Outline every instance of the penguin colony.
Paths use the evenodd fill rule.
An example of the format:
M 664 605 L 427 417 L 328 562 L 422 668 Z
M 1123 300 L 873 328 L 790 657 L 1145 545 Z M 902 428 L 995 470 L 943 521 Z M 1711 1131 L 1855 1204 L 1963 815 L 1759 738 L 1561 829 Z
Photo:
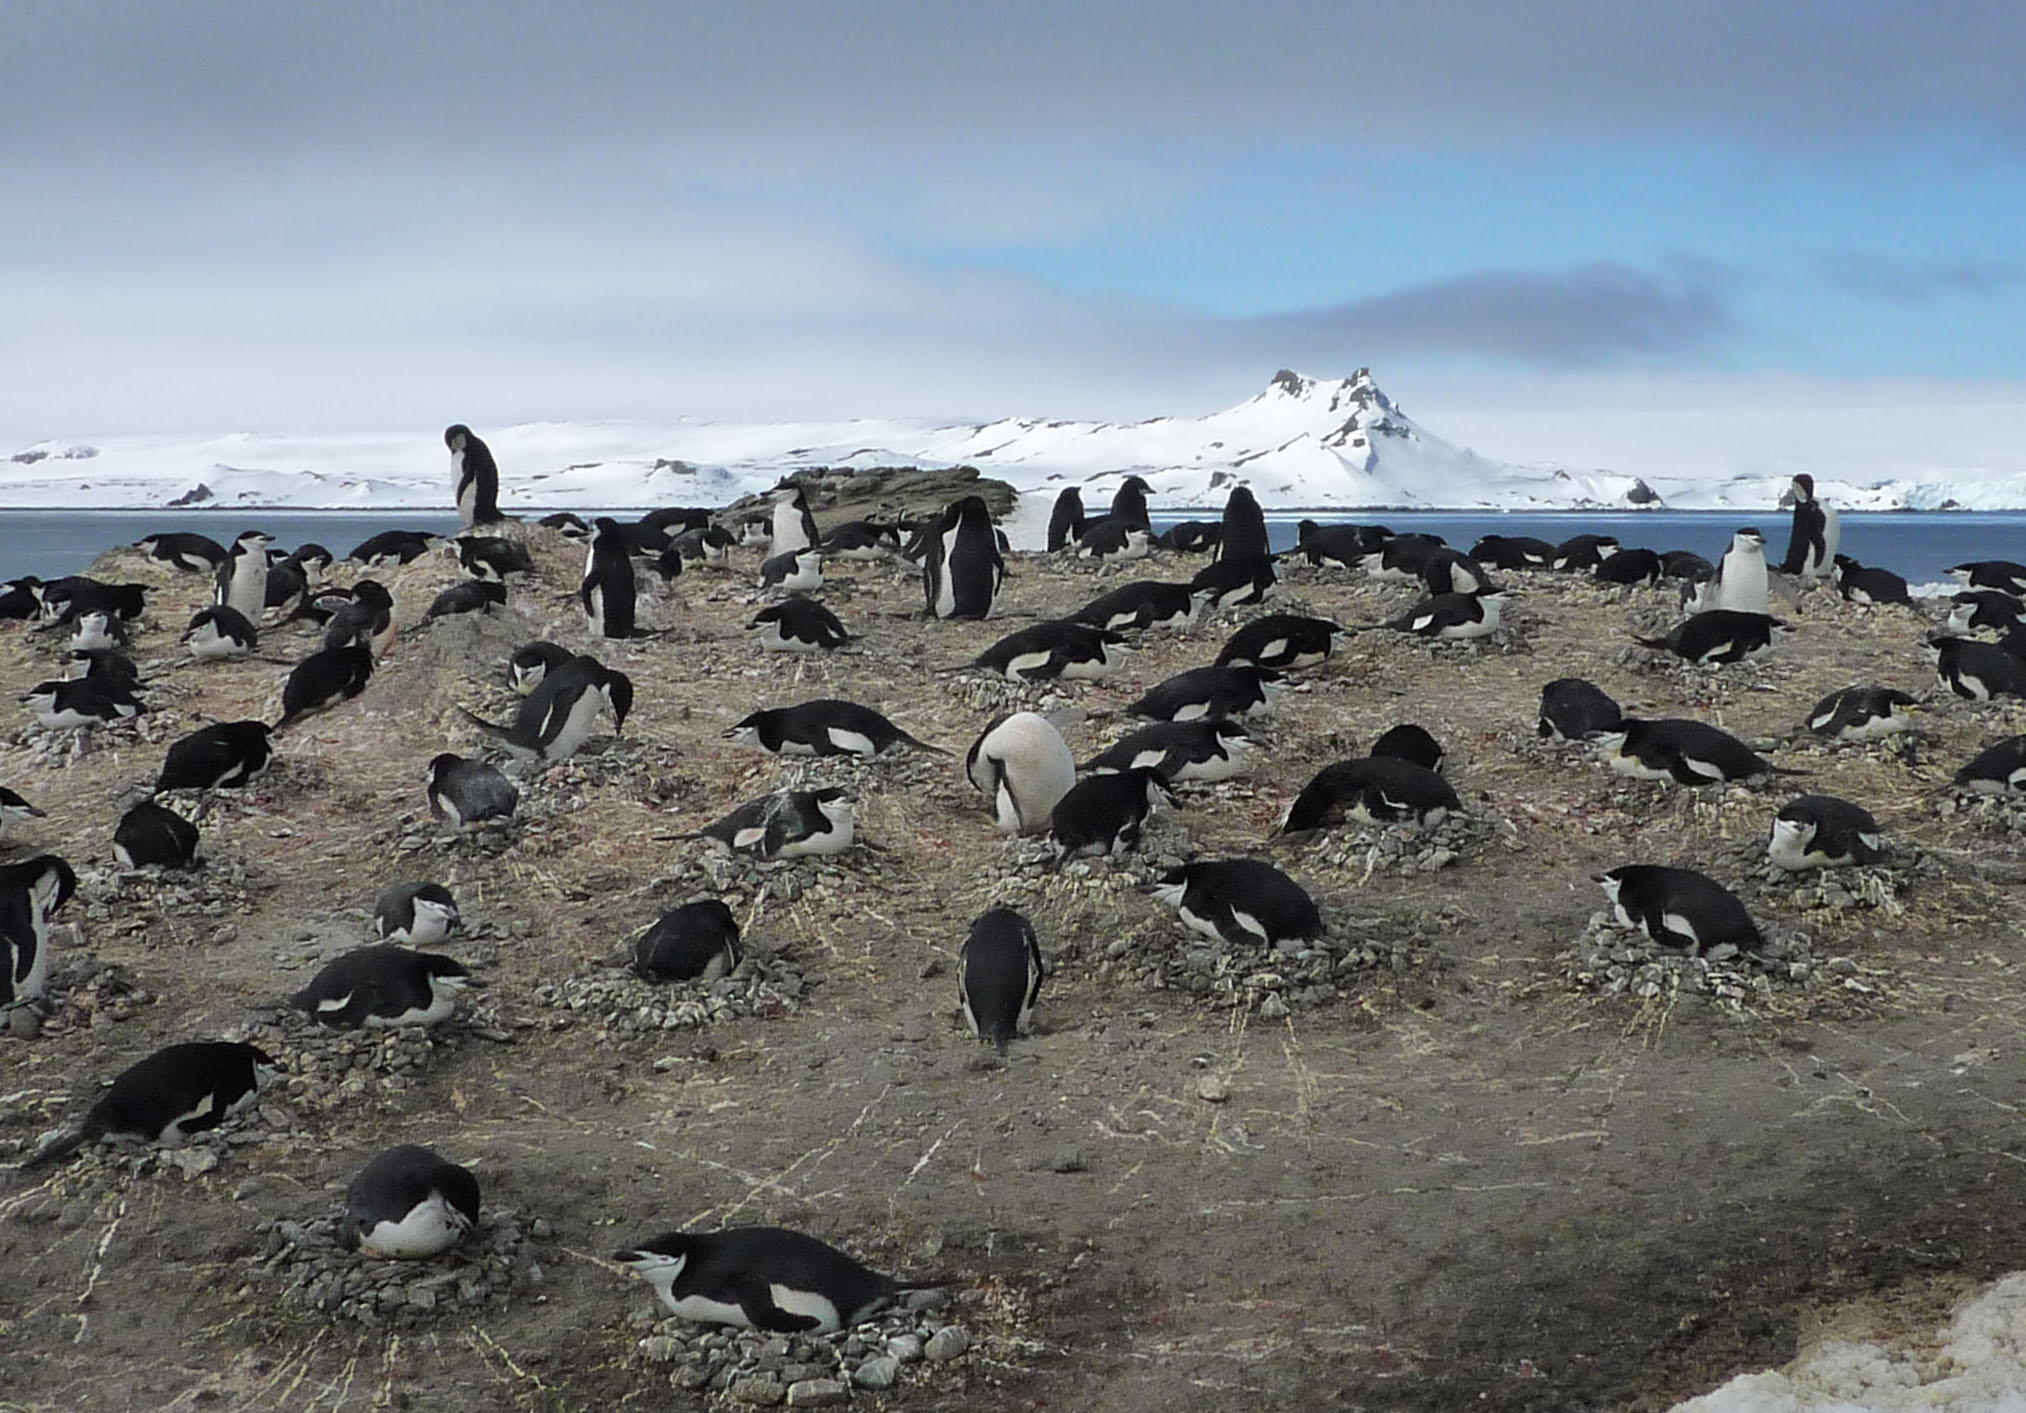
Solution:
M 1717 561 L 1627 548 L 1606 537 L 1480 543 L 1469 552 L 1378 527 L 1305 523 L 1296 549 L 1272 555 L 1257 502 L 1240 487 L 1220 523 L 1152 533 L 1145 483 L 1129 476 L 1102 517 L 1066 491 L 1048 532 L 1055 564 L 1079 564 L 1092 592 L 1077 612 L 1013 628 L 1021 575 L 976 496 L 919 522 L 820 527 L 800 486 L 782 487 L 745 551 L 708 511 L 532 530 L 500 515 L 493 455 L 468 427 L 446 433 L 466 535 L 447 543 L 394 531 L 354 550 L 350 584 L 319 583 L 329 556 L 276 555 L 258 530 L 224 546 L 167 532 L 138 546 L 173 573 L 213 573 L 215 603 L 195 613 L 174 650 L 146 624 L 145 585 L 14 582 L 6 592 L 48 648 L 111 655 L 20 693 L 28 714 L 48 732 L 118 731 L 148 711 L 148 690 L 172 680 L 202 701 L 206 673 L 262 671 L 259 652 L 293 654 L 271 683 L 271 708 L 179 733 L 135 782 L 137 796 L 104 838 L 65 837 L 28 795 L 0 787 L 1 1005 L 16 1036 L 32 1036 L 78 879 L 64 855 L 168 870 L 201 864 L 200 803 L 261 789 L 274 763 L 329 750 L 317 722 L 374 709 L 385 678 L 435 671 L 425 647 L 455 619 L 519 615 L 544 632 L 500 657 L 486 698 L 473 687 L 440 722 L 386 722 L 380 749 L 412 755 L 413 812 L 442 821 L 449 858 L 476 832 L 514 829 L 518 802 L 600 738 L 623 739 L 638 680 L 652 721 L 657 638 L 683 625 L 684 598 L 744 577 L 752 659 L 782 651 L 809 665 L 726 680 L 715 730 L 653 722 L 696 749 L 712 737 L 777 758 L 919 756 L 976 792 L 972 828 L 1044 840 L 1056 866 L 1090 868 L 1137 849 L 1153 818 L 1199 807 L 1203 788 L 1252 775 L 1271 779 L 1278 812 L 1255 839 L 1196 855 L 1143 892 L 1184 930 L 1234 949 L 1295 949 L 1328 933 L 1328 901 L 1302 883 L 1305 841 L 1333 828 L 1431 827 L 1468 808 L 1471 749 L 1408 721 L 1324 761 L 1276 755 L 1270 722 L 1284 692 L 1352 694 L 1362 685 L 1332 668 L 1348 644 L 1393 635 L 1426 643 L 1404 671 L 1439 673 L 1445 655 L 1495 650 L 1534 576 L 1575 573 L 1656 600 L 1681 583 L 1691 613 L 1662 634 L 1625 639 L 1711 672 L 1776 663 L 1787 635 L 1835 632 L 1835 612 L 1770 615 L 1763 534 L 1741 529 Z M 1747 780 L 1767 788 L 1765 856 L 1781 871 L 1892 864 L 1899 803 L 1781 789 L 1783 749 L 1806 737 L 1873 750 L 1910 730 L 1913 713 L 2026 695 L 2014 605 L 2026 570 L 1999 562 L 1961 567 L 1966 591 L 1935 641 L 1932 682 L 1838 684 L 1776 747 L 1542 670 L 1538 734 L 1581 754 L 1567 768 L 1610 772 L 1667 792 Z M 764 1226 L 648 1235 L 614 1254 L 677 1317 L 775 1331 L 828 1331 L 851 1326 L 896 1299 L 905 1286 L 807 1234 Z M 397 882 L 369 870 L 345 883 L 372 906 L 374 943 L 334 955 L 291 999 L 310 1022 L 344 1028 L 444 1025 L 482 978 L 455 956 L 460 907 L 440 882 Z M 47 1167 L 102 1139 L 173 1146 L 255 1104 L 267 1054 L 243 1041 L 191 1035 L 140 1058 L 23 1162 Z M 1073 682 L 1080 707 L 1126 726 L 1105 745 L 1053 711 L 1019 709 L 955 725 L 794 686 L 874 628 L 866 596 L 898 583 L 914 594 L 913 649 L 892 670 L 1003 681 L 1037 708 Z M 381 1150 L 349 1175 L 342 1218 L 348 1241 L 369 1258 L 429 1259 L 457 1247 L 475 1227 L 484 1193 L 474 1172 L 427 1143 Z M 867 839 L 854 791 L 789 775 L 780 788 L 699 798 L 662 833 L 677 850 L 723 849 L 786 866 L 861 850 L 906 853 L 906 838 Z M 1049 955 L 1067 942 L 1015 907 L 993 906 L 940 946 L 954 958 L 952 1011 L 979 1043 L 1016 1063 L 1038 1020 L 1046 1045 L 1072 1043 L 1073 1026 L 1047 1023 Z M 1609 909 L 1661 949 L 1753 952 L 1781 919 L 1755 918 L 1724 881 L 1665 857 L 1635 857 L 1593 876 Z M 724 899 L 696 898 L 642 920 L 627 965 L 658 984 L 712 984 L 740 968 L 752 947 Z M 1784 576 L 1821 582 L 1855 610 L 1903 611 L 1911 648 L 1931 631 L 1876 574 L 1837 553 L 1836 520 L 1801 477 Z M 1980 795 L 2026 794 L 2026 747 L 2014 736 L 1963 762 L 1952 783 Z M 1271 601 L 1300 572 L 1303 610 L 1331 583 L 1399 586 L 1382 613 L 1282 611 Z M 373 579 L 436 554 L 468 577 L 414 603 Z M 583 541 L 582 577 L 549 585 L 525 545 L 550 534 Z M 1195 665 L 1153 678 L 1131 668 L 1156 635 L 1179 635 Z M 269 594 L 279 564 L 298 576 L 284 603 Z M 121 655 L 138 634 L 146 679 Z M 277 789 L 262 804 L 284 816 L 295 801 Z

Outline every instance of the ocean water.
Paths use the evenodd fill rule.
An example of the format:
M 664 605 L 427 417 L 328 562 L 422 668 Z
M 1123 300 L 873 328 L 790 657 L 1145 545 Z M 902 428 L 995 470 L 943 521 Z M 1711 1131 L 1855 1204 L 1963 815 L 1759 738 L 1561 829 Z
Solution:
M 0 579 L 31 573 L 45 579 L 82 571 L 101 551 L 159 531 L 196 531 L 227 545 L 244 528 L 266 529 L 284 548 L 315 540 L 341 556 L 369 536 L 396 527 L 449 533 L 459 526 L 454 510 L 336 511 L 274 510 L 0 510 Z M 1753 523 L 1768 535 L 1768 558 L 1779 559 L 1787 539 L 1788 513 L 1666 512 L 1351 512 L 1337 518 L 1382 523 L 1395 530 L 1433 533 L 1464 549 L 1484 533 L 1538 537 L 1555 543 L 1581 532 L 1614 533 L 1628 546 L 1694 550 L 1713 560 L 1721 555 L 1735 529 Z M 1843 517 L 1842 549 L 1865 563 L 1891 569 L 1917 585 L 1945 579 L 1947 567 L 1970 559 L 2003 559 L 2026 563 L 2026 512 L 1847 513 Z M 1269 516 L 1269 532 L 1276 549 L 1293 545 L 1298 516 Z M 1157 528 L 1184 517 L 1155 515 Z

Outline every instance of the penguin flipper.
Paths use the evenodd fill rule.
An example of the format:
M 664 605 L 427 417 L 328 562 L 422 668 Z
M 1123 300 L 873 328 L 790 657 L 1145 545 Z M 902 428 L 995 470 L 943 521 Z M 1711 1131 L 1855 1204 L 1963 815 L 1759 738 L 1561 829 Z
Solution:
M 510 727 L 498 724 L 479 716 L 467 708 L 460 706 L 459 711 L 472 723 L 494 737 L 504 739 L 510 735 Z
M 769 1283 L 757 1276 L 742 1273 L 734 1282 L 730 1293 L 735 1295 L 741 1308 L 755 1329 L 778 1333 L 798 1333 L 816 1328 L 821 1322 L 813 1316 L 791 1313 L 775 1303 Z

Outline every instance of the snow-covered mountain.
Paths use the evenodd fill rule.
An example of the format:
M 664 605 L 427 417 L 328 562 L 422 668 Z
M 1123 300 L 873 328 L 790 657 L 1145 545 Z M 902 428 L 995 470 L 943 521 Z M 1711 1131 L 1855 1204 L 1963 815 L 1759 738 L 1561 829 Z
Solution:
M 1283 370 L 1252 398 L 1208 416 L 1122 423 L 1012 419 L 956 426 L 892 419 L 810 423 L 568 422 L 481 429 L 501 464 L 505 508 L 626 507 L 722 503 L 767 486 L 785 472 L 812 466 L 974 466 L 1021 489 L 1035 512 L 1065 486 L 1087 487 L 1086 504 L 1101 504 L 1125 475 L 1140 474 L 1152 485 L 1157 510 L 1215 509 L 1234 485 L 1247 484 L 1269 510 L 1406 508 L 1546 510 L 1669 505 L 1684 508 L 1770 508 L 1787 482 L 1784 474 L 1642 479 L 1635 468 L 1592 470 L 1502 463 L 1440 439 L 1402 412 L 1365 371 L 1325 381 Z M 134 436 L 38 443 L 0 461 L 0 507 L 126 508 L 181 505 L 340 508 L 448 507 L 451 497 L 447 453 L 435 428 L 396 434 L 312 437 L 239 433 L 209 437 Z M 1951 466 L 1938 459 L 1891 470 L 1862 484 L 1838 478 L 1832 467 L 1810 466 L 1825 497 L 1852 509 L 2026 508 L 2026 453 L 2019 467 Z

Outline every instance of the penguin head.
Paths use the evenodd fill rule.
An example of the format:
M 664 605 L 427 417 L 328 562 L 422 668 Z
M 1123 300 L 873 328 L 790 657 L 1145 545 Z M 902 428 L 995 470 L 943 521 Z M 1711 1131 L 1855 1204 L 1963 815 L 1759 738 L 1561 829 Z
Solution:
M 432 787 L 436 786 L 446 774 L 464 763 L 464 758 L 450 752 L 443 752 L 432 758 L 427 769 L 427 775 Z
M 1595 547 L 1599 562 L 1608 559 L 1621 551 L 1622 547 L 1621 543 L 1615 538 L 1606 536 L 1599 539 Z
M 766 713 L 757 711 L 750 714 L 723 733 L 724 739 L 749 748 L 765 750 L 766 748 L 761 739 L 758 724 Z
M 1766 537 L 1763 532 L 1754 527 L 1744 527 L 1735 532 L 1733 544 L 1737 547 L 1762 549 L 1766 542 Z
M 1158 882 L 1148 885 L 1147 890 L 1149 894 L 1168 906 L 1179 907 L 1190 884 L 1191 872 L 1189 866 L 1185 865 L 1167 871 Z
M 360 579 L 353 587 L 352 594 L 354 601 L 365 604 L 376 609 L 392 610 L 393 602 L 391 594 L 384 585 L 372 578 Z
M 1614 904 L 1618 902 L 1623 883 L 1624 867 L 1593 874 L 1593 881 L 1599 885 L 1607 896 Z
M 422 954 L 431 990 L 440 990 L 454 995 L 470 987 L 483 987 L 484 983 L 472 975 L 468 968 L 452 958 L 438 954 Z
M 1629 736 L 1629 732 L 1622 721 L 1619 727 L 1608 730 L 1600 730 L 1587 733 L 1587 739 L 1594 744 L 1607 756 L 1619 754 L 1626 744 Z
M 631 712 L 634 700 L 634 686 L 630 677 L 619 671 L 607 671 L 601 690 L 613 718 L 615 735 L 622 731 L 626 719 Z
M 453 424 L 444 431 L 444 440 L 449 451 L 454 455 L 465 451 L 471 437 L 470 429 L 464 424 Z
M 811 799 L 818 811 L 835 827 L 840 827 L 852 821 L 854 815 L 855 803 L 841 787 L 826 787 L 813 792 Z
M 1224 717 L 1212 723 L 1212 733 L 1225 750 L 1234 754 L 1244 753 L 1256 749 L 1257 744 L 1246 727 L 1236 721 Z
M 662 1234 L 615 1253 L 612 1260 L 631 1269 L 658 1287 L 666 1289 L 680 1277 L 689 1259 L 692 1243 L 686 1234 L 678 1232 Z
M 1768 847 L 1770 851 L 1778 852 L 1785 846 L 1797 853 L 1804 852 L 1820 830 L 1816 821 L 1791 817 L 1783 813 L 1773 820 Z

